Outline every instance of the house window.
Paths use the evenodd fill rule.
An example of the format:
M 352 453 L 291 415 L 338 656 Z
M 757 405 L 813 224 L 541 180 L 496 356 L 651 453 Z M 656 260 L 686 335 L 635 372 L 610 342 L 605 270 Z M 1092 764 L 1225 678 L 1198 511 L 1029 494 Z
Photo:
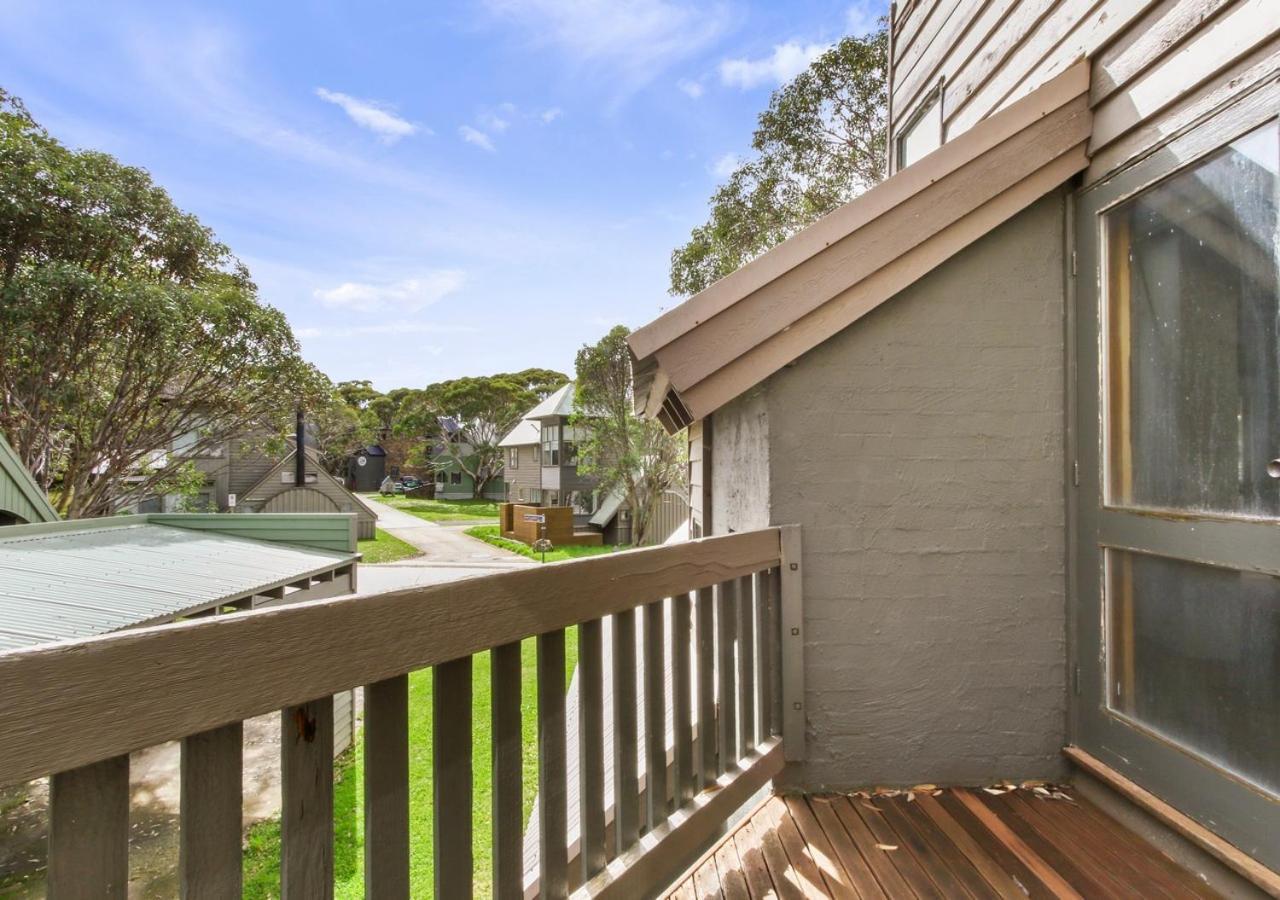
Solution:
M 535 445 L 533 449 L 533 455 L 535 464 L 540 464 L 541 460 L 541 445 Z
M 897 166 L 899 170 L 906 167 L 940 147 L 943 142 L 943 116 L 942 87 L 940 84 L 921 104 L 917 112 L 910 116 L 900 131 L 896 143 Z
M 560 425 L 543 425 L 542 430 L 542 464 L 548 466 L 558 466 L 560 462 Z
M 436 473 L 436 479 L 437 483 L 441 484 L 445 484 L 447 481 L 447 472 L 441 471 Z
M 568 503 L 573 509 L 575 513 L 590 515 L 594 512 L 594 498 L 592 493 L 588 491 L 571 491 L 568 498 Z
M 460 485 L 462 482 L 462 473 L 454 471 L 449 474 L 450 480 L 450 484 L 455 485 Z
M 519 452 L 517 447 L 511 447 L 508 452 L 508 468 L 513 470 L 518 468 L 518 464 Z

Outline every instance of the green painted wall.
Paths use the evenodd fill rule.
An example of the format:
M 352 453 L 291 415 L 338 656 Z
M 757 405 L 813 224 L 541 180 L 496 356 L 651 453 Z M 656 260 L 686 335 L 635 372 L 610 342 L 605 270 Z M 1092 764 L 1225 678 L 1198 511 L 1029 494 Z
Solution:
M 54 522 L 59 520 L 59 516 L 4 437 L 0 434 L 0 516 L 15 516 L 26 523 Z

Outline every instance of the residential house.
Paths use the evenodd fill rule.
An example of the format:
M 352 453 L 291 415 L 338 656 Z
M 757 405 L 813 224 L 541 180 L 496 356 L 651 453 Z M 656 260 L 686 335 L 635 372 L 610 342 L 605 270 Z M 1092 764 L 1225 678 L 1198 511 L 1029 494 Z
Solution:
M 1280 868 L 1280 451 L 1280 218 L 1280 10 L 1272 3 L 942 0 L 899 4 L 892 25 L 891 178 L 633 334 L 641 408 L 673 430 L 690 428 L 696 531 L 717 535 L 797 522 L 804 532 L 806 758 L 783 774 L 787 788 L 813 791 L 924 782 L 982 784 L 997 779 L 1064 779 L 1084 770 L 1137 785 L 1257 863 Z
M 354 452 L 348 460 L 346 486 L 354 492 L 376 492 L 387 475 L 387 451 L 379 444 L 372 444 L 361 448 Z
M 1276 256 L 1280 19 L 1271 0 L 933 0 L 893 10 L 891 132 L 898 159 L 890 179 L 633 335 L 641 407 L 674 431 L 690 426 L 699 468 L 699 539 L 380 595 L 268 610 L 0 654 L 0 784 L 53 775 L 50 894 L 123 884 L 128 874 L 128 750 L 184 737 L 219 776 L 184 783 L 182 880 L 236 895 L 242 881 L 238 749 L 224 738 L 239 720 L 282 707 L 282 896 L 332 896 L 332 694 L 366 684 L 364 877 L 369 896 L 409 896 L 408 672 L 433 666 L 434 895 L 473 894 L 474 773 L 485 775 L 494 895 L 524 896 L 520 641 L 537 642 L 537 839 L 532 892 L 542 898 L 718 895 L 921 896 L 1280 896 L 1280 790 L 1278 784 L 1280 485 Z M 482 653 L 492 690 L 487 765 L 473 767 L 473 658 Z M 578 710 L 566 719 L 567 629 L 577 640 Z
M 429 465 L 436 483 L 435 497 L 442 499 L 471 499 L 476 496 L 474 477 L 458 462 L 459 458 L 466 459 L 473 451 L 471 445 L 465 441 L 462 425 L 453 417 L 439 417 L 441 439 L 437 439 L 431 448 L 429 455 Z M 503 481 L 500 472 L 486 482 L 482 495 L 485 499 L 498 500 L 503 499 Z M 444 444 L 446 440 L 452 447 L 450 452 L 446 452 Z
M 542 503 L 541 456 L 541 425 L 538 420 L 526 417 L 498 442 L 504 451 L 503 476 L 505 501 L 513 503 L 527 503 L 536 505 Z

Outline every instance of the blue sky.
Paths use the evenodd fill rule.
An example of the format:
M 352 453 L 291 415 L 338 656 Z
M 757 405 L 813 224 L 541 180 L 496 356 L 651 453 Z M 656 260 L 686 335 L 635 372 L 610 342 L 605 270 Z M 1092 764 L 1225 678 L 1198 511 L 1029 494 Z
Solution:
M 866 32 L 888 5 L 884 0 L 841 0 L 801 3 L 664 0 L 479 0 L 472 2 L 127 3 L 0 0 L 0 85 L 23 98 L 37 119 L 70 146 L 99 148 L 149 170 L 182 207 L 196 214 L 250 266 L 265 300 L 286 312 L 309 358 L 334 379 L 369 378 L 382 390 L 464 375 L 547 365 L 571 373 L 574 352 L 618 322 L 637 328 L 674 301 L 665 294 L 670 253 L 705 216 L 707 198 L 734 158 L 747 150 L 755 118 L 773 89 L 845 32 Z

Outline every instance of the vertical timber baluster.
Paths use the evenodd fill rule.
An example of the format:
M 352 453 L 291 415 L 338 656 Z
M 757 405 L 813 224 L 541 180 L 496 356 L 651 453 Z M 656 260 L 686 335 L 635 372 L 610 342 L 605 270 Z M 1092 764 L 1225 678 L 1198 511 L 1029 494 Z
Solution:
M 704 789 L 713 784 L 717 777 L 717 741 L 718 727 L 716 713 L 714 595 L 713 587 L 698 589 L 696 602 L 697 618 L 697 704 L 700 786 Z
M 637 779 L 636 646 L 635 610 L 628 610 L 614 615 L 612 652 L 613 724 L 615 817 L 614 821 L 618 855 L 635 844 L 639 836 L 639 795 Z
M 668 816 L 667 797 L 667 772 L 665 707 L 664 600 L 647 604 L 644 608 L 645 739 L 646 749 L 646 828 L 651 831 L 664 822 Z
M 491 650 L 492 764 L 493 893 L 496 900 L 519 900 L 523 895 L 523 798 L 521 699 L 521 644 L 514 642 Z
M 334 881 L 333 856 L 334 817 L 333 812 L 334 704 L 331 696 L 283 709 L 281 764 L 282 786 L 281 841 L 281 900 L 320 900 L 333 897 Z
M 472 657 L 468 656 L 438 665 L 434 669 L 433 684 L 432 729 L 434 881 L 436 898 L 471 897 L 473 884 L 472 797 Z
M 606 865 L 604 790 L 603 695 L 603 669 L 602 620 L 596 619 L 578 625 L 578 672 L 579 694 L 578 714 L 580 843 L 583 883 L 587 882 Z
M 408 734 L 408 675 L 401 675 L 367 685 L 364 689 L 364 794 L 365 814 L 364 818 L 365 894 L 367 898 L 409 898 L 409 757 Z
M 243 725 L 238 722 L 183 738 L 180 745 L 180 796 L 179 891 L 183 900 L 197 900 L 240 896 L 242 889 L 242 849 L 243 818 L 242 781 L 243 757 Z
M 738 757 L 735 676 L 736 586 L 736 581 L 725 581 L 717 587 L 718 600 L 716 609 L 718 662 L 717 671 L 718 742 L 720 751 L 716 774 L 722 774 L 728 769 L 736 765 Z
M 754 616 L 755 604 L 753 575 L 745 575 L 738 579 L 737 611 L 738 617 L 738 651 L 737 666 L 739 705 L 739 737 L 738 748 L 739 756 L 746 756 L 756 745 L 756 706 L 757 702 L 755 682 L 755 637 Z
M 760 717 L 759 732 L 762 740 L 767 740 L 776 732 L 774 703 L 776 696 L 775 679 L 778 671 L 773 664 L 773 654 L 776 648 L 776 620 L 773 614 L 773 582 L 775 569 L 757 573 L 756 590 L 757 627 L 756 642 L 756 660 L 760 701 L 759 708 Z
M 672 666 L 674 751 L 675 765 L 675 805 L 678 809 L 691 800 L 696 792 L 696 777 L 693 767 L 692 736 L 691 655 L 691 606 L 689 592 L 676 595 L 672 602 L 673 636 Z
M 565 711 L 565 634 L 562 629 L 537 636 L 537 660 L 539 819 L 540 898 L 544 900 L 562 900 L 568 895 L 566 726 Z
M 100 898 L 125 900 L 128 888 L 129 786 L 129 757 L 123 755 L 52 775 L 50 787 L 47 887 L 49 895 L 56 900 Z

